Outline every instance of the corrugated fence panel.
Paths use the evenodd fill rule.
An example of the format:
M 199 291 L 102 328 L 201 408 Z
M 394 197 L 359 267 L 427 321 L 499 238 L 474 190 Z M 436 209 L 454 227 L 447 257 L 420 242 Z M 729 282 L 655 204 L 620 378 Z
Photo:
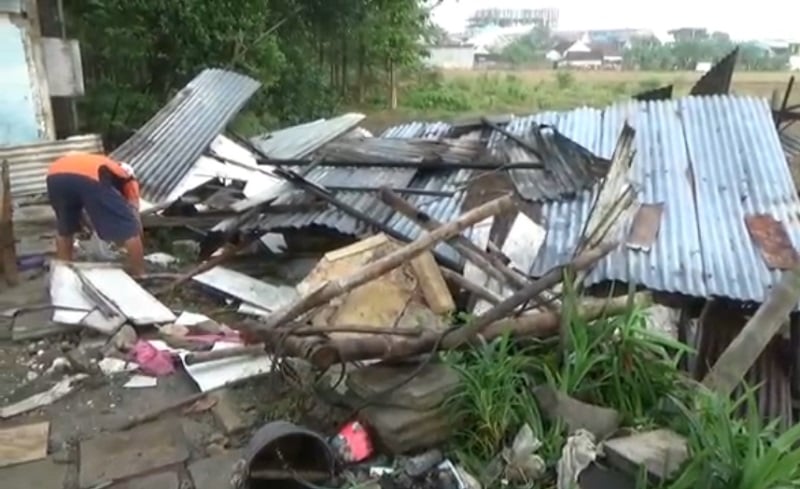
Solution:
M 142 187 L 143 198 L 153 203 L 161 203 L 190 170 L 200 156 L 261 85 L 258 81 L 240 74 L 220 69 L 205 69 L 188 84 L 149 121 L 111 154 L 114 159 L 127 162 L 134 167 Z
M 751 239 L 744 220 L 745 216 L 752 214 L 768 214 L 784 224 L 795 247 L 800 244 L 800 204 L 766 100 L 749 97 L 715 97 L 687 98 L 679 102 L 690 160 L 697 189 L 697 215 L 702 244 L 702 252 L 709 294 L 762 302 L 770 286 L 779 279 L 780 273 L 769 271 L 758 249 Z
M 61 140 L 14 146 L 0 147 L 0 161 L 8 161 L 11 175 L 11 188 L 13 197 L 26 197 L 46 194 L 46 176 L 49 165 L 58 158 L 70 152 L 102 153 L 103 149 L 101 138 L 97 135 L 84 135 Z

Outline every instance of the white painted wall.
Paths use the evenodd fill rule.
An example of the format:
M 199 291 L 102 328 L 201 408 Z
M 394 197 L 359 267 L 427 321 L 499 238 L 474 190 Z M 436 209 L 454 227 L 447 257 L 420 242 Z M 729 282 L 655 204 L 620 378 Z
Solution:
M 472 46 L 454 46 L 438 47 L 428 47 L 429 56 L 423 62 L 428 66 L 445 69 L 472 69 L 474 65 L 474 57 L 476 53 L 476 48 Z
M 15 145 L 35 142 L 39 140 L 49 140 L 54 138 L 54 125 L 45 69 L 38 35 L 32 34 L 29 22 L 19 14 L 10 12 L 0 12 L 0 145 Z

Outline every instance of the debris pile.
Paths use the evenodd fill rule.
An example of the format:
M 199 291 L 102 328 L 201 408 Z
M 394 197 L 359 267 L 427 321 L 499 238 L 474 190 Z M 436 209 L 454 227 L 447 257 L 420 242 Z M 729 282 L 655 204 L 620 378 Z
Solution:
M 0 323 L 18 356 L 7 363 L 28 370 L 0 396 L 0 419 L 14 418 L 15 427 L 1 427 L 0 479 L 15 481 L 29 471 L 51 474 L 41 487 L 59 487 L 65 475 L 59 464 L 79 462 L 77 486 L 86 489 L 138 482 L 144 487 L 285 487 L 468 488 L 549 484 L 565 489 L 610 476 L 627 488 L 643 469 L 654 480 L 672 479 L 689 458 L 687 439 L 663 425 L 630 430 L 643 405 L 613 405 L 608 396 L 580 387 L 587 378 L 599 385 L 616 375 L 644 367 L 632 353 L 609 357 L 619 370 L 594 379 L 590 366 L 575 374 L 578 348 L 627 348 L 635 342 L 609 320 L 654 307 L 642 337 L 661 337 L 645 358 L 662 368 L 658 355 L 687 343 L 705 345 L 691 361 L 704 365 L 715 346 L 711 302 L 769 304 L 781 317 L 752 316 L 765 324 L 757 352 L 737 354 L 738 342 L 725 343 L 705 386 L 728 395 L 735 387 L 726 375 L 775 371 L 769 343 L 798 301 L 784 305 L 769 290 L 796 292 L 779 279 L 797 268 L 800 202 L 782 154 L 770 108 L 762 99 L 728 95 L 721 76 L 701 80 L 702 96 L 674 99 L 664 90 L 602 109 L 588 108 L 458 124 L 413 122 L 394 127 L 375 137 L 358 126 L 365 116 L 354 114 L 310 122 L 249 139 L 222 131 L 260 85 L 248 77 L 222 70 L 205 70 L 111 156 L 133 164 L 143 189 L 142 219 L 152 251 L 146 258 L 149 273 L 137 281 L 124 272 L 115 256 L 81 242 L 89 259 L 69 264 L 45 258 L 22 267 L 23 240 L 15 241 L 8 165 L 4 163 L 0 244 L 4 277 L 13 287 L 0 294 Z M 511 395 L 525 395 L 530 403 L 500 402 L 510 421 L 495 422 L 491 411 L 472 413 L 480 426 L 464 427 L 464 396 L 493 404 L 493 383 L 512 385 Z M 786 410 L 792 379 L 778 375 L 756 405 L 766 417 Z M 459 444 L 463 431 L 476 430 L 484 459 L 471 461 Z M 471 350 L 486 366 L 499 369 L 482 385 L 463 356 Z M 500 341 L 515 358 L 528 358 L 526 347 L 540 348 L 532 363 L 516 364 L 489 353 Z M 610 323 L 602 343 L 587 338 Z M 741 333 L 755 334 L 751 319 Z

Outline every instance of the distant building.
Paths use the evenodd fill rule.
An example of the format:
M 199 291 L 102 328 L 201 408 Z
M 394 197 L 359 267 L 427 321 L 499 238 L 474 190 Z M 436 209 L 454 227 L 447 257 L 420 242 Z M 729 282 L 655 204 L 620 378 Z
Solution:
M 522 25 L 532 26 L 537 25 L 545 27 L 551 30 L 557 29 L 559 18 L 559 10 L 555 8 L 521 9 L 506 9 L 490 8 L 488 9 L 478 9 L 468 20 L 468 29 L 474 31 L 489 26 L 497 26 L 504 27 Z
M 614 43 L 587 42 L 586 37 L 582 40 L 578 40 L 567 48 L 561 55 L 557 62 L 558 67 L 581 69 L 621 69 L 623 57 L 621 49 Z
M 552 37 L 558 42 L 574 42 L 580 40 L 587 42 L 610 44 L 616 44 L 621 48 L 632 43 L 634 41 L 647 41 L 660 42 L 660 38 L 651 29 L 640 29 L 629 28 L 625 29 L 598 29 L 582 31 L 556 31 L 552 33 Z
M 483 28 L 469 36 L 465 44 L 470 44 L 475 46 L 479 53 L 486 53 L 500 50 L 515 40 L 531 32 L 536 27 L 529 25 L 517 25 L 502 27 L 494 25 Z
M 708 30 L 705 28 L 697 28 L 685 27 L 683 28 L 675 29 L 668 32 L 673 36 L 675 42 L 691 41 L 703 39 L 707 39 L 709 36 Z
M 442 69 L 472 69 L 475 65 L 475 57 L 477 50 L 475 46 L 467 44 L 468 45 L 441 45 L 425 47 L 429 55 L 422 61 L 427 66 Z

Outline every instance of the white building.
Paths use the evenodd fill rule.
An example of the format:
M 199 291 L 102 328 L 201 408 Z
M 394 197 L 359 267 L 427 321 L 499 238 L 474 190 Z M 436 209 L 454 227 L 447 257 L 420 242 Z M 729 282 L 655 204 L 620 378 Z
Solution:
M 423 61 L 426 66 L 442 69 L 473 69 L 475 61 L 476 47 L 472 45 L 450 45 L 448 46 L 433 46 L 427 47 L 428 55 Z

